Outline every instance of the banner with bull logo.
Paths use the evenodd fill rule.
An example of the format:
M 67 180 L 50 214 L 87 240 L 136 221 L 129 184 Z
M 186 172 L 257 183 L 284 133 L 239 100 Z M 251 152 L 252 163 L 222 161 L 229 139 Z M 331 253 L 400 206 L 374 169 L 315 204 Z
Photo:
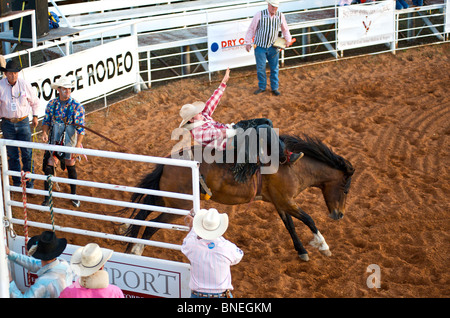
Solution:
M 338 8 L 338 39 L 337 50 L 344 50 L 373 45 L 385 43 L 389 43 L 395 41 L 395 1 L 383 1 L 374 3 L 358 5 L 342 6 Z

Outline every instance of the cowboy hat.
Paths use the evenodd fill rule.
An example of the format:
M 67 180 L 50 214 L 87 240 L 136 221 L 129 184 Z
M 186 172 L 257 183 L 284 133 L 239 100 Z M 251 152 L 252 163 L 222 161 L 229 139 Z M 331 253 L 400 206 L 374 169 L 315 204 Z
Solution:
M 228 216 L 224 213 L 220 214 L 216 209 L 212 208 L 208 210 L 204 209 L 199 210 L 194 217 L 193 222 L 193 226 L 195 233 L 203 239 L 212 240 L 219 237 L 224 234 L 227 229 L 228 225 Z
M 267 3 L 275 7 L 279 7 L 279 0 L 266 0 Z
M 53 231 L 43 231 L 40 235 L 32 237 L 27 243 L 27 249 L 29 252 L 34 258 L 46 261 L 51 260 L 61 255 L 65 248 L 67 244 L 67 240 L 64 238 L 58 239 Z
M 21 70 L 22 69 L 18 66 L 16 64 L 13 60 L 11 60 L 7 62 L 5 67 L 0 67 L 0 71 L 5 72 L 20 72 Z
M 72 77 L 67 76 L 59 78 L 55 81 L 55 82 L 51 84 L 51 88 L 56 89 L 59 87 L 70 88 L 74 88 L 75 86 L 75 79 Z
M 200 101 L 197 101 L 191 104 L 187 104 L 183 105 L 180 111 L 180 115 L 183 119 L 179 127 L 181 128 L 183 126 L 190 120 L 195 116 L 201 112 L 202 112 L 205 107 L 205 103 Z
M 113 251 L 109 249 L 100 248 L 98 244 L 94 243 L 90 243 L 85 246 L 78 248 L 73 254 L 70 263 L 73 270 L 77 275 L 82 277 L 89 276 L 93 274 L 99 270 L 107 261 L 112 255 Z

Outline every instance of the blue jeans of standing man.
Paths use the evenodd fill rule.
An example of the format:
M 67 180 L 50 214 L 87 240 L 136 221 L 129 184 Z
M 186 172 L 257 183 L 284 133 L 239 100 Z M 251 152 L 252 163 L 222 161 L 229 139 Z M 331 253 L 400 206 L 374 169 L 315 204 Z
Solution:
M 278 76 L 279 70 L 279 53 L 277 49 L 272 46 L 268 48 L 264 48 L 257 46 L 254 51 L 256 61 L 256 65 L 258 82 L 258 86 L 261 90 L 265 90 L 267 85 L 266 72 L 266 59 L 270 69 L 270 84 L 272 90 L 278 90 L 279 84 Z
M 26 172 L 35 172 L 31 171 L 32 165 L 32 148 L 20 148 L 20 153 L 18 147 L 7 146 L 7 150 L 9 170 L 16 171 L 20 172 L 22 170 Z M 3 134 L 3 139 L 8 139 L 22 141 L 31 141 L 31 131 L 28 117 L 23 120 L 17 123 L 13 123 L 7 120 L 2 119 L 1 127 Z M 21 178 L 13 176 L 12 178 L 14 186 L 21 186 Z M 27 183 L 27 188 L 33 188 L 33 181 L 31 178 Z M 21 170 L 20 158 L 20 154 L 22 158 L 22 168 Z

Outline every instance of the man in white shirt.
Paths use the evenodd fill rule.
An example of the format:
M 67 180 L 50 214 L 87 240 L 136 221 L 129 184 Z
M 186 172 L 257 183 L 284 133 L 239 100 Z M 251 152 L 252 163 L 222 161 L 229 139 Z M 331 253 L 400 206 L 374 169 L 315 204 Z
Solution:
M 0 116 L 2 120 L 1 126 L 3 138 L 7 139 L 23 141 L 31 141 L 31 132 L 29 114 L 33 115 L 31 123 L 34 128 L 38 125 L 38 118 L 39 100 L 35 91 L 30 84 L 19 76 L 21 68 L 16 65 L 14 61 L 9 61 L 5 67 L 0 67 L 0 71 L 4 72 L 5 76 L 0 82 Z M 21 152 L 17 147 L 7 146 L 7 152 L 9 169 L 15 171 L 33 172 L 32 165 L 32 148 L 21 148 Z M 13 176 L 12 178 L 14 186 L 21 186 L 21 178 Z M 33 181 L 31 178 L 27 183 L 27 188 L 33 188 Z M 20 162 L 20 154 L 22 159 Z
M 207 210 L 202 208 L 192 219 L 192 215 L 186 216 L 191 230 L 184 240 L 181 250 L 189 260 L 191 264 L 191 277 L 189 285 L 191 289 L 191 298 L 232 298 L 231 290 L 233 289 L 231 278 L 230 266 L 238 264 L 244 255 L 243 251 L 222 236 L 228 228 L 228 217 L 225 213 L 221 214 L 214 208 Z

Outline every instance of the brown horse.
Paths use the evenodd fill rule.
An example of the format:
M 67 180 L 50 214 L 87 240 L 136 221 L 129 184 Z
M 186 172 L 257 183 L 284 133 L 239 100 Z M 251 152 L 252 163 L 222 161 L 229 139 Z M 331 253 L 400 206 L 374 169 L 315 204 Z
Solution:
M 322 190 L 324 198 L 332 219 L 338 220 L 344 217 L 346 197 L 349 190 L 354 169 L 349 161 L 336 154 L 319 140 L 305 135 L 301 137 L 287 136 L 281 136 L 290 152 L 304 152 L 304 157 L 293 164 L 280 165 L 278 171 L 273 174 L 261 174 L 260 181 L 257 181 L 257 175 L 252 176 L 246 183 L 236 183 L 228 163 L 201 163 L 200 172 L 212 193 L 212 200 L 222 204 L 233 205 L 251 202 L 255 199 L 261 199 L 274 205 L 291 236 L 295 249 L 303 261 L 309 260 L 308 253 L 296 234 L 292 216 L 302 221 L 314 233 L 314 239 L 309 243 L 320 250 L 325 255 L 331 255 L 329 248 L 323 237 L 316 227 L 312 218 L 296 204 L 295 197 L 308 187 L 316 187 Z M 157 165 L 153 172 L 147 175 L 140 183 L 138 187 L 181 193 L 192 193 L 192 175 L 190 169 L 181 167 Z M 141 203 L 190 210 L 189 203 L 183 200 L 139 194 L 133 194 L 132 201 Z M 152 221 L 169 223 L 179 216 L 167 213 L 162 213 Z M 141 226 L 133 225 L 128 228 L 127 236 L 137 237 Z M 147 227 L 142 235 L 142 239 L 148 239 L 159 229 Z M 135 215 L 135 219 L 145 220 L 151 211 L 141 210 Z M 126 252 L 138 254 L 142 253 L 142 245 L 140 251 L 136 248 L 135 244 L 129 243 Z M 258 185 L 260 196 L 255 198 Z

